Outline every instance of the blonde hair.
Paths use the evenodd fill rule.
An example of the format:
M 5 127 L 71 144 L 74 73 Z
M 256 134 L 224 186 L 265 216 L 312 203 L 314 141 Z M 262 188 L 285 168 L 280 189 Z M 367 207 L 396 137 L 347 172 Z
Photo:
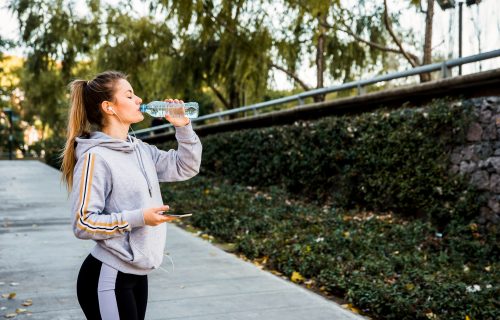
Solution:
M 62 181 L 65 182 L 68 191 L 72 191 L 73 179 L 73 172 L 77 161 L 75 152 L 76 150 L 76 137 L 85 136 L 96 129 L 101 130 L 103 125 L 104 117 L 100 107 L 103 101 L 114 101 L 115 85 L 118 80 L 127 78 L 126 74 L 116 71 L 107 71 L 97 75 L 95 78 L 89 81 L 83 80 L 74 80 L 69 84 L 70 90 L 70 106 L 67 130 L 67 136 L 65 146 L 59 157 L 62 159 L 61 169 L 62 173 Z

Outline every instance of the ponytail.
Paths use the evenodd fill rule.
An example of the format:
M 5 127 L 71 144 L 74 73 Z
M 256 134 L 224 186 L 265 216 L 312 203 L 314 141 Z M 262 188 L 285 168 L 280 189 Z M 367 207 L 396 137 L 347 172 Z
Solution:
M 99 74 L 91 81 L 79 80 L 75 80 L 70 83 L 70 100 L 71 104 L 69 112 L 67 135 L 65 146 L 60 156 L 62 159 L 61 172 L 62 170 L 62 181 L 66 183 L 68 191 L 71 191 L 73 182 L 73 172 L 77 161 L 76 156 L 76 138 L 80 136 L 89 134 L 94 129 L 101 130 L 103 125 L 104 119 L 100 106 L 103 101 L 114 101 L 115 89 L 115 83 L 120 79 L 127 79 L 126 75 L 117 71 L 106 71 Z
M 73 173 L 76 162 L 75 147 L 75 138 L 89 132 L 90 130 L 90 124 L 87 119 L 84 101 L 84 91 L 88 81 L 82 80 L 74 80 L 70 85 L 70 96 L 71 106 L 69 112 L 69 116 L 67 132 L 67 137 L 64 149 L 61 155 L 62 161 L 61 169 L 62 173 L 62 179 L 66 184 L 68 190 L 71 191 L 73 182 Z

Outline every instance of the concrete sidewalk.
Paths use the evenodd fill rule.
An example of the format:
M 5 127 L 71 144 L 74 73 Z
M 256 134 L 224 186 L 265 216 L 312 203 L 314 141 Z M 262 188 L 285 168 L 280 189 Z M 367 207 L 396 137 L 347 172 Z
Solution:
M 14 299 L 0 298 L 0 318 L 9 313 L 15 313 L 17 308 L 26 308 L 31 315 L 22 312 L 14 319 L 85 319 L 76 298 L 76 280 L 80 266 L 93 245 L 93 241 L 78 240 L 71 231 L 69 207 L 65 189 L 59 182 L 60 172 L 38 161 L 0 161 L 0 294 L 17 293 Z M 258 268 L 169 223 L 167 239 L 167 249 L 174 261 L 175 269 L 173 273 L 170 260 L 165 258 L 162 267 L 169 271 L 157 270 L 149 275 L 149 297 L 146 319 L 286 319 L 365 319 L 346 310 L 335 303 Z M 20 305 L 27 299 L 32 299 L 33 304 L 27 307 Z

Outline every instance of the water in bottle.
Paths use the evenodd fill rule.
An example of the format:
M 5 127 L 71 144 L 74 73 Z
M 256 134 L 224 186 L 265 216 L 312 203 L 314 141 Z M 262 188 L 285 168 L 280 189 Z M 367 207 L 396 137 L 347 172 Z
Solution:
M 173 117 L 182 117 L 182 107 L 184 110 L 185 116 L 192 119 L 198 117 L 199 109 L 198 102 L 177 103 L 173 102 L 153 101 L 147 104 L 143 104 L 139 107 L 141 112 L 145 112 L 154 117 L 164 117 L 168 114 Z

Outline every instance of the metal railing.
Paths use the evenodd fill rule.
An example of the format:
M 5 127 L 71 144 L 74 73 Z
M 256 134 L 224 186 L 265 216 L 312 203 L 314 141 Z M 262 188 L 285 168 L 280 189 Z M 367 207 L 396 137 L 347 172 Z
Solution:
M 334 92 L 356 88 L 359 96 L 364 93 L 364 87 L 375 83 L 413 76 L 431 72 L 440 71 L 442 78 L 447 78 L 451 76 L 451 69 L 461 65 L 493 58 L 500 57 L 500 49 L 460 58 L 452 59 L 437 63 L 430 64 L 403 71 L 386 74 L 368 79 L 355 81 L 339 85 L 306 91 L 299 94 L 241 107 L 214 113 L 191 119 L 192 123 L 214 118 L 218 118 L 222 121 L 224 121 L 223 117 L 241 112 L 251 111 L 255 114 L 259 114 L 257 110 L 263 108 L 295 101 L 300 105 L 304 105 L 304 99 L 318 95 L 322 95 Z M 148 133 L 152 135 L 155 131 L 173 127 L 170 123 L 162 125 L 135 131 L 136 134 L 141 135 Z

